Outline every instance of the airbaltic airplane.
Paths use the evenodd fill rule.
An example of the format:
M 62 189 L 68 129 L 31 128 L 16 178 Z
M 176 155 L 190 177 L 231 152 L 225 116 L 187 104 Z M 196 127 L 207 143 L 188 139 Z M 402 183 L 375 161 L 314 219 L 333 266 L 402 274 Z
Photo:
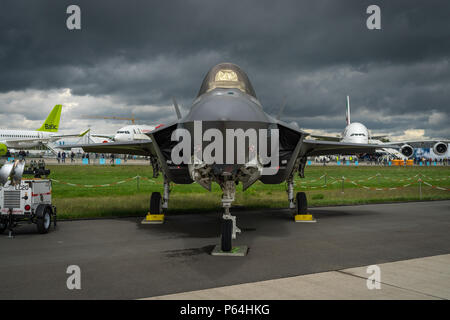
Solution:
M 347 125 L 340 137 L 325 136 L 317 135 L 310 135 L 312 137 L 328 141 L 336 141 L 363 144 L 376 144 L 380 146 L 382 152 L 386 152 L 400 158 L 408 158 L 412 156 L 414 152 L 414 148 L 432 148 L 436 155 L 442 155 L 447 152 L 449 140 L 420 140 L 396 142 L 389 142 L 385 143 L 379 140 L 385 136 L 370 136 L 369 131 L 366 126 L 357 122 L 351 123 L 350 116 L 350 107 L 349 96 L 347 96 L 347 106 L 346 117 Z M 400 150 L 400 153 L 396 150 Z
M 58 130 L 61 115 L 62 105 L 55 105 L 54 107 L 43 124 L 38 130 L 24 130 L 4 129 L 0 129 L 0 156 L 5 155 L 10 148 L 19 149 L 34 148 L 45 144 L 49 142 L 55 141 L 64 137 L 83 136 L 87 131 L 80 134 L 75 134 L 59 135 L 55 134 Z

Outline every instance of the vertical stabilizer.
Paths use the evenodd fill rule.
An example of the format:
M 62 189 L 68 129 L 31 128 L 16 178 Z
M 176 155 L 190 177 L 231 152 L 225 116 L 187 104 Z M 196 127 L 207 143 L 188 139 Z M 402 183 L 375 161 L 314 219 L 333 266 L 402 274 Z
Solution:
M 347 96 L 347 104 L 346 119 L 347 124 L 348 126 L 351 122 L 350 115 L 350 107 L 349 96 Z
M 173 104 L 176 112 L 177 118 L 179 121 L 182 118 L 180 110 L 177 102 L 175 98 L 176 97 L 172 97 Z
M 53 109 L 50 113 L 42 126 L 37 131 L 53 132 L 57 132 L 58 130 L 60 119 L 62 107 L 62 105 L 55 105 Z

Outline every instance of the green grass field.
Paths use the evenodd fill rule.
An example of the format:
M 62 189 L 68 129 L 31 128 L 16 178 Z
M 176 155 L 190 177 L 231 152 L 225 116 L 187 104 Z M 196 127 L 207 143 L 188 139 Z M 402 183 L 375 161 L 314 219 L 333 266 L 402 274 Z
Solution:
M 425 182 L 436 187 L 450 189 L 450 167 L 390 167 L 368 166 L 351 167 L 339 166 L 307 166 L 305 179 L 295 178 L 295 191 L 306 191 L 309 205 L 314 206 L 373 203 L 420 200 L 418 179 L 425 181 L 421 184 L 422 200 L 431 200 L 450 199 L 450 191 L 429 187 Z M 59 180 L 53 183 L 53 202 L 57 206 L 59 218 L 102 217 L 144 215 L 148 211 L 149 197 L 152 191 L 162 192 L 163 182 L 161 175 L 157 180 L 152 178 L 151 166 L 80 166 L 63 165 L 49 167 L 52 179 Z M 197 184 L 189 185 L 172 185 L 172 189 L 169 207 L 172 213 L 208 211 L 221 209 L 220 204 L 221 191 L 217 185 L 213 185 L 213 192 L 208 192 Z M 258 182 L 243 193 L 241 184 L 239 186 L 234 205 L 242 206 L 246 208 L 278 208 L 287 207 L 286 185 L 266 185 Z M 86 187 L 66 185 L 62 182 L 83 185 L 101 185 L 114 183 L 138 176 L 142 177 L 138 180 L 134 179 L 107 187 Z M 342 176 L 346 180 L 342 184 Z

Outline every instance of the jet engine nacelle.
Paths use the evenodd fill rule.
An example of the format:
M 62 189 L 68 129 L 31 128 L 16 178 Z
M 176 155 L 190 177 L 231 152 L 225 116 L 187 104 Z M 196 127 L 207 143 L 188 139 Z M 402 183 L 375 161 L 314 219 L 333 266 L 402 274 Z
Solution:
M 0 156 L 3 156 L 7 154 L 8 149 L 6 145 L 7 144 L 1 143 L 0 144 Z
M 437 142 L 433 147 L 433 150 L 436 155 L 442 155 L 446 153 L 448 148 L 448 145 L 445 143 L 441 142 Z
M 414 151 L 413 147 L 407 144 L 406 144 L 402 146 L 400 150 L 402 154 L 406 157 L 408 157 L 408 158 L 412 156 Z

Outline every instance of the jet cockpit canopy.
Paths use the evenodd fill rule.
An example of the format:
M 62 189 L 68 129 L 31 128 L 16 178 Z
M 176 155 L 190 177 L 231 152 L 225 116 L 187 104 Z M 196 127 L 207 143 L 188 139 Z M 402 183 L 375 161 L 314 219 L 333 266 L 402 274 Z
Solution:
M 198 94 L 197 97 L 212 90 L 217 88 L 232 89 L 238 89 L 247 94 L 256 98 L 255 92 L 245 72 L 238 66 L 234 64 L 230 63 L 220 63 L 209 70 L 204 79 Z

